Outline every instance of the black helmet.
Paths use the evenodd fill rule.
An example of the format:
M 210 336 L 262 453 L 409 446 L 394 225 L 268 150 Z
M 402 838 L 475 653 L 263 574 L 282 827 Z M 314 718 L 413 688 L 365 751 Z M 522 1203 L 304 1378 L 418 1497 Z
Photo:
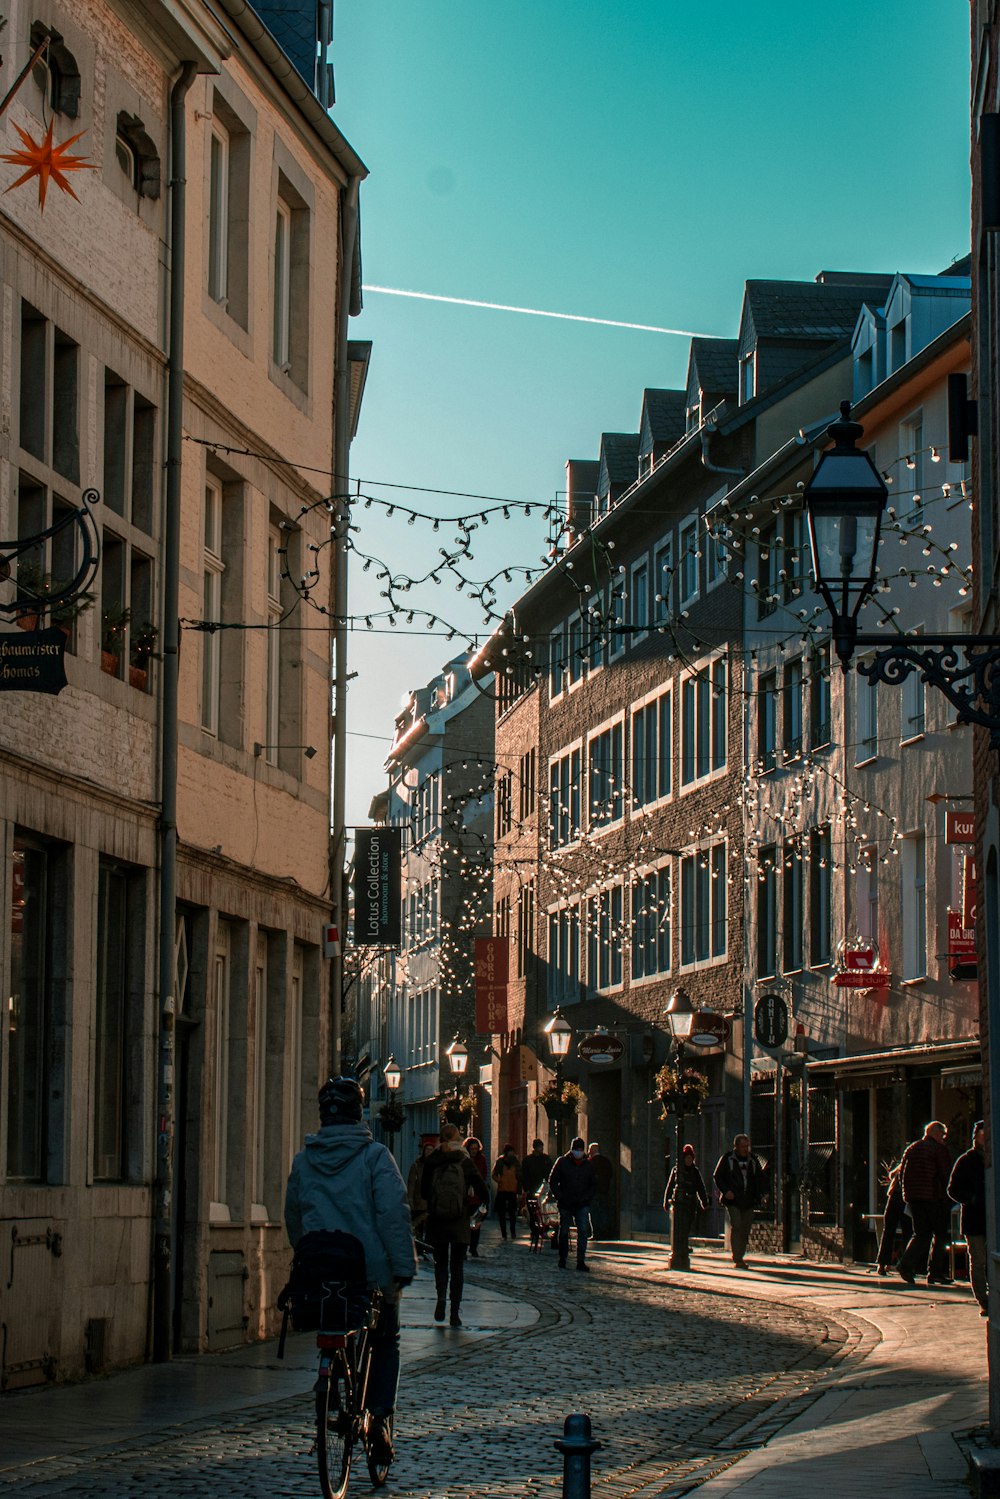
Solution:
M 363 1109 L 363 1095 L 361 1087 L 355 1078 L 347 1076 L 330 1077 L 319 1092 L 319 1108 L 321 1125 L 360 1122 Z

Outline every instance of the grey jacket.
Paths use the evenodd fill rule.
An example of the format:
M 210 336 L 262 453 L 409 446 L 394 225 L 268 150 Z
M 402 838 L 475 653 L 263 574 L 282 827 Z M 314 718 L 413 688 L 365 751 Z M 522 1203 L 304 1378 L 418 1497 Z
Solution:
M 305 1146 L 294 1158 L 285 1197 L 285 1223 L 293 1248 L 306 1232 L 338 1229 L 356 1236 L 365 1246 L 368 1283 L 391 1291 L 394 1278 L 409 1280 L 416 1274 L 416 1264 L 405 1185 L 393 1156 L 383 1145 L 374 1143 L 366 1124 L 331 1124 L 306 1137 Z

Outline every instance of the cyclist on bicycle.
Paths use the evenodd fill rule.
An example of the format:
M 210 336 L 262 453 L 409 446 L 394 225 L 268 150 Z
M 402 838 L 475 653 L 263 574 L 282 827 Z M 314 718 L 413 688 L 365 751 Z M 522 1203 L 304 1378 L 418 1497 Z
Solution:
M 293 1250 L 307 1232 L 341 1230 L 357 1237 L 364 1246 L 368 1284 L 380 1287 L 386 1297 L 374 1337 L 367 1405 L 374 1419 L 371 1451 L 376 1461 L 390 1462 L 393 1455 L 389 1420 L 394 1410 L 399 1378 L 399 1291 L 411 1282 L 417 1270 L 405 1184 L 391 1152 L 373 1140 L 368 1127 L 362 1123 L 363 1093 L 354 1077 L 331 1077 L 319 1092 L 320 1131 L 306 1136 L 305 1147 L 294 1157 L 285 1197 L 285 1222 Z

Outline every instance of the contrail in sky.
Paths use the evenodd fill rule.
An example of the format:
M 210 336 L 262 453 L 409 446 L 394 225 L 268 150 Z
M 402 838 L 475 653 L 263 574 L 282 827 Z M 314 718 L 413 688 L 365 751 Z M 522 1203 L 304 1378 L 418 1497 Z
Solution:
M 470 299 L 364 284 L 361 291 L 423 300 L 565 320 L 684 337 L 712 337 L 716 335 L 700 334 L 687 330 L 550 311 Z

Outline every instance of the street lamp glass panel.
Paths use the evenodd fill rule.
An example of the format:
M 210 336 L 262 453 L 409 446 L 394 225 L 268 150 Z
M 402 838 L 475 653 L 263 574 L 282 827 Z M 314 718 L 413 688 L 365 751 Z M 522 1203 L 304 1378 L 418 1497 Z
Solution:
M 685 991 L 679 989 L 672 997 L 664 1012 L 665 1019 L 673 1037 L 678 1040 L 686 1039 L 690 1035 L 695 1017 L 690 1000 Z
M 573 1033 L 572 1028 L 562 1015 L 558 1009 L 543 1029 L 547 1038 L 552 1055 L 557 1058 L 565 1057 L 568 1053 Z
M 841 616 L 849 618 L 855 615 L 874 583 L 881 518 L 881 500 L 877 509 L 866 502 L 861 504 L 843 493 L 835 496 L 809 497 L 807 503 L 814 576 L 821 592 L 829 595 Z
M 383 1070 L 383 1077 L 387 1088 L 391 1093 L 399 1089 L 402 1078 L 402 1071 L 391 1055 Z
M 458 1077 L 462 1076 L 467 1068 L 469 1057 L 468 1050 L 457 1036 L 446 1051 L 449 1064 L 452 1075 Z

